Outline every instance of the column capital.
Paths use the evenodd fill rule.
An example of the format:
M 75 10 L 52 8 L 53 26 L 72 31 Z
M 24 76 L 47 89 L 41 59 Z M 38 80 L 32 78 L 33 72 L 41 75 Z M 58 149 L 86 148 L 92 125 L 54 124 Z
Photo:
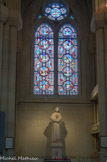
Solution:
M 107 24 L 107 4 L 105 3 L 100 4 L 102 5 L 96 6 L 95 11 L 93 14 L 91 22 L 91 28 L 92 32 L 94 32 L 98 29 L 106 26 Z
M 8 17 L 8 8 L 5 6 L 1 4 L 0 5 L 0 22 L 1 20 L 4 24 L 5 23 Z
M 10 26 L 13 26 L 17 28 L 17 30 L 23 29 L 22 28 L 22 19 L 21 14 L 19 10 L 15 10 L 11 9 L 9 11 L 9 22 Z

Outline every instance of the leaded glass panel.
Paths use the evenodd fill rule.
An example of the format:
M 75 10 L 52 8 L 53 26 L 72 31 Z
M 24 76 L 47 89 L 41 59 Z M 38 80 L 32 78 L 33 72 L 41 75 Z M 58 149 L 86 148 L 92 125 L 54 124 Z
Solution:
M 68 24 L 66 24 L 60 29 L 59 33 L 58 50 L 58 94 L 61 95 L 77 95 L 78 93 L 78 53 L 77 48 L 78 44 L 77 39 L 77 34 L 75 29 L 72 25 Z
M 67 9 L 65 5 L 60 3 L 54 3 L 56 2 L 52 3 L 51 3 L 46 6 L 44 10 L 45 17 L 46 15 L 49 19 L 54 20 L 60 20 L 64 19 L 67 15 Z
M 34 82 L 33 93 L 37 95 L 50 95 L 54 94 L 54 44 L 53 35 L 53 31 L 49 25 L 45 23 L 44 23 L 40 25 L 35 32 L 34 50 Z

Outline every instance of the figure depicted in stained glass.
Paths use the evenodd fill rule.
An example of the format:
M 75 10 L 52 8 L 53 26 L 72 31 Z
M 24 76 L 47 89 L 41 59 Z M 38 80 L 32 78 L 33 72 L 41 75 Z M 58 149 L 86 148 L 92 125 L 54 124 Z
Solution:
M 77 43 L 77 35 L 76 31 L 73 26 L 69 24 L 65 24 L 60 30 L 59 33 L 58 50 L 58 94 L 61 95 L 77 95 L 78 93 L 78 60 Z
M 53 32 L 51 28 L 48 24 L 44 23 L 43 24 L 39 26 L 35 32 L 35 36 L 34 51 L 34 86 L 33 93 L 39 95 L 47 95 L 54 94 L 54 47 L 53 36 Z

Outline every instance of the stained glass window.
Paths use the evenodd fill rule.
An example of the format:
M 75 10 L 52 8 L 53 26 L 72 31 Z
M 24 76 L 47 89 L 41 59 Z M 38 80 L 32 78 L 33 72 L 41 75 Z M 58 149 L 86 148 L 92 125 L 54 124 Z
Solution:
M 40 13 L 39 16 L 36 18 L 40 19 L 42 16 Z
M 77 34 L 75 29 L 72 25 L 68 24 L 66 24 L 60 29 L 59 33 L 58 50 L 58 94 L 61 95 L 77 95 L 78 93 L 78 53 L 77 48 L 78 44 L 77 39 Z
M 67 15 L 67 9 L 65 5 L 60 3 L 52 3 L 48 4 L 45 8 L 44 11 L 45 17 L 46 15 L 49 19 L 54 20 L 60 20 L 64 19 Z
M 51 27 L 48 24 L 44 23 L 40 25 L 35 32 L 34 52 L 34 82 L 33 93 L 37 95 L 47 95 L 54 94 L 54 48 L 53 35 L 53 31 Z
M 71 14 L 70 17 L 73 21 L 74 19 L 74 18 Z

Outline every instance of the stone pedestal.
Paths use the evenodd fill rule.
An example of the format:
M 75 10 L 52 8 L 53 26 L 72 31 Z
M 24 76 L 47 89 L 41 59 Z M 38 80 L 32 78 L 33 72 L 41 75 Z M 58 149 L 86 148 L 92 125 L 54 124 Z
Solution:
M 62 150 L 63 146 L 61 142 L 53 142 L 51 146 L 52 150 L 52 159 L 62 159 Z

